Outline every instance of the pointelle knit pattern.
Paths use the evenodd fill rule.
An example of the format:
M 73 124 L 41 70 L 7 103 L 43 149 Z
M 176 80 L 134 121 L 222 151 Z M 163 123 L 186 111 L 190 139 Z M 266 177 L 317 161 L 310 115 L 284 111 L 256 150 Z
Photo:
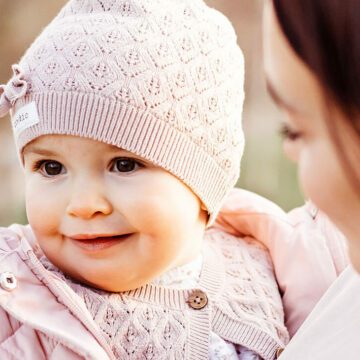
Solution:
M 217 230 L 208 230 L 205 241 L 204 260 L 198 286 L 186 289 L 166 287 L 150 284 L 138 289 L 122 293 L 111 293 L 101 290 L 90 288 L 67 277 L 42 255 L 38 255 L 45 267 L 66 282 L 78 294 L 110 345 L 117 359 L 208 359 L 210 336 L 211 331 L 224 339 L 252 350 L 266 360 L 274 360 L 277 349 L 284 346 L 288 340 L 288 334 L 284 322 L 281 300 L 268 253 L 262 246 L 250 238 L 242 241 L 235 237 Z M 193 310 L 186 302 L 193 289 L 203 289 L 209 298 L 209 305 L 201 310 Z
M 0 87 L 0 116 L 4 115 L 11 109 L 14 133 L 20 156 L 24 146 L 41 135 L 48 134 L 67 134 L 87 137 L 114 145 L 137 154 L 169 171 L 187 184 L 202 199 L 212 219 L 218 210 L 224 197 L 237 181 L 244 142 L 241 126 L 241 118 L 243 99 L 244 66 L 242 53 L 236 42 L 235 32 L 228 20 L 219 12 L 210 8 L 201 0 L 71 0 L 33 43 L 19 63 L 13 66 L 14 75 L 8 84 Z M 23 111 L 30 103 L 32 107 L 31 114 Z

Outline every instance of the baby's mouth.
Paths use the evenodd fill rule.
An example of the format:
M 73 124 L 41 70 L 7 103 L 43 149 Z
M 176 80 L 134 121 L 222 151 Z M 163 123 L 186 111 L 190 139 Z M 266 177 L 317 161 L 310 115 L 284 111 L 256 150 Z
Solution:
M 101 234 L 97 235 L 76 235 L 68 238 L 73 242 L 74 246 L 75 245 L 83 250 L 90 251 L 97 251 L 104 250 L 108 248 L 123 242 L 133 235 L 133 233 L 127 233 L 129 234 L 115 235 L 105 235 Z

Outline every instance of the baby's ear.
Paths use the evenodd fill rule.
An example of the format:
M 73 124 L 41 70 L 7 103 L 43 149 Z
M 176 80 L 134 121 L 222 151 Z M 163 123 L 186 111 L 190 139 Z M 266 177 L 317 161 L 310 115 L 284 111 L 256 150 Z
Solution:
M 202 214 L 201 214 L 203 218 L 204 223 L 206 228 L 209 228 L 211 224 L 209 223 L 210 217 L 210 215 L 208 211 L 206 206 L 202 203 L 201 204 L 200 209 L 202 210 Z

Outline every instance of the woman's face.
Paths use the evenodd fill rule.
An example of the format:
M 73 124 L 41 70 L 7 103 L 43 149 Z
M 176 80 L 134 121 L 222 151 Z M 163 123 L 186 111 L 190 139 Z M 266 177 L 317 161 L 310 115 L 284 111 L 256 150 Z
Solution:
M 305 193 L 320 209 L 326 213 L 345 235 L 348 239 L 350 255 L 355 268 L 360 272 L 360 199 L 350 182 L 339 158 L 338 151 L 330 135 L 325 119 L 330 116 L 331 121 L 335 125 L 346 156 L 350 158 L 352 165 L 356 166 L 355 160 L 358 155 L 357 138 L 344 120 L 343 114 L 335 104 L 325 104 L 324 94 L 315 76 L 300 58 L 295 53 L 280 28 L 271 1 L 265 4 L 264 19 L 264 64 L 269 91 L 276 102 L 286 114 L 284 149 L 289 158 L 298 163 L 299 178 Z

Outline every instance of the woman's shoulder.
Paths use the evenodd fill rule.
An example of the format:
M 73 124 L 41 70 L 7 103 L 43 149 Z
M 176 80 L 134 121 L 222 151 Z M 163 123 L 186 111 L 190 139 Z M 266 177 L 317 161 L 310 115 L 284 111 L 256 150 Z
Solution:
M 338 275 L 347 267 L 350 262 L 348 254 L 348 248 L 345 236 L 344 236 L 326 214 L 319 210 L 311 201 L 307 201 L 305 205 L 299 208 L 294 209 L 288 213 L 288 217 L 298 234 L 305 234 L 313 239 L 313 243 L 316 241 L 323 244 L 324 248 L 326 248 L 332 258 L 336 273 Z
M 360 350 L 360 344 L 356 337 L 360 330 L 360 275 L 349 265 L 331 286 L 316 306 L 289 344 L 281 356 L 282 359 L 300 360 L 307 359 L 317 360 L 334 359 L 353 359 L 357 358 Z

